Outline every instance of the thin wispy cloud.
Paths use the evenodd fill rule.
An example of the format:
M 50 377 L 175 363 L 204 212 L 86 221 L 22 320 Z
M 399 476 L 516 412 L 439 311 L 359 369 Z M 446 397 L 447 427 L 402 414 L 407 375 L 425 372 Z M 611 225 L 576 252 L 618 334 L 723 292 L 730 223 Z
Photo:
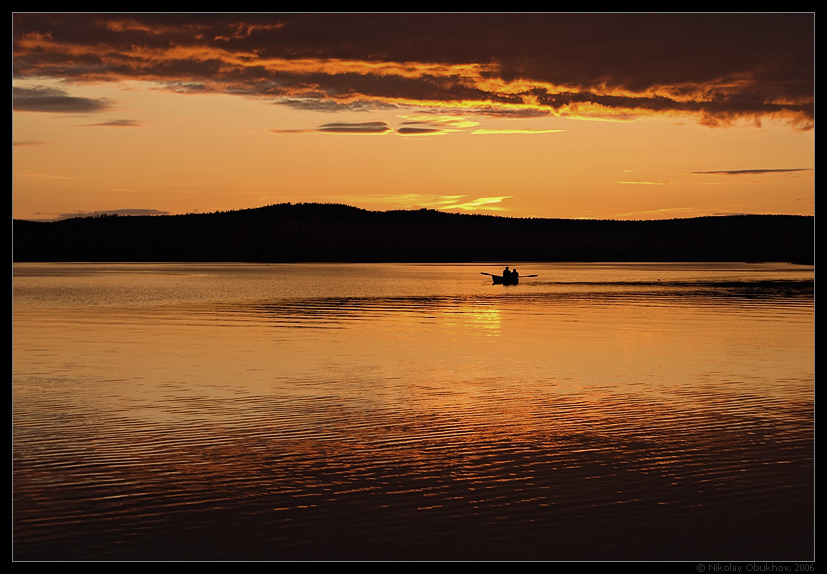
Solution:
M 561 133 L 566 130 L 552 129 L 478 129 L 471 132 L 474 135 L 513 135 L 517 134 L 522 135 Z
M 76 178 L 58 174 L 27 170 L 14 170 L 13 175 L 23 178 L 34 178 L 52 180 L 71 180 Z
M 401 135 L 441 135 L 447 133 L 446 130 L 434 127 L 403 126 L 397 129 L 396 132 Z
M 674 182 L 662 181 L 656 181 L 634 180 L 622 180 L 616 182 L 617 184 L 628 185 L 659 186 L 670 185 Z
M 726 170 L 694 171 L 693 174 L 706 175 L 756 175 L 769 174 L 786 173 L 807 172 L 812 170 L 808 168 L 789 168 L 785 169 L 748 169 Z
M 471 197 L 467 195 L 436 195 L 411 193 L 412 194 L 383 194 L 361 195 L 348 195 L 344 200 L 361 205 L 393 205 L 400 209 L 432 209 L 436 210 L 473 212 L 480 211 L 500 211 L 502 208 L 501 204 L 512 196 L 480 197 Z
M 273 133 L 286 134 L 326 133 L 360 135 L 372 135 L 392 133 L 405 136 L 416 135 L 437 135 L 459 130 L 450 130 L 441 125 L 431 125 L 426 123 L 412 122 L 405 122 L 397 128 L 392 127 L 385 121 L 368 121 L 366 122 L 339 122 L 324 124 L 314 128 L 296 129 L 277 129 L 269 130 Z
M 96 99 L 71 96 L 66 90 L 50 87 L 38 87 L 26 88 L 12 86 L 12 103 L 14 111 L 57 113 L 93 113 L 105 111 L 111 107 L 111 102 L 104 99 Z
M 371 122 L 358 122 L 354 123 L 342 122 L 326 124 L 319 127 L 317 131 L 324 133 L 368 134 L 383 134 L 391 131 L 391 128 L 385 122 L 379 121 Z
M 566 130 L 552 129 L 542 129 L 518 128 L 497 129 L 485 128 L 466 130 L 471 125 L 476 126 L 479 122 L 462 122 L 454 118 L 450 120 L 439 120 L 423 122 L 413 121 L 408 121 L 395 128 L 391 127 L 388 123 L 379 121 L 369 122 L 340 122 L 322 125 L 316 128 L 298 129 L 271 130 L 272 132 L 285 134 L 292 133 L 311 133 L 370 134 L 383 134 L 392 132 L 399 135 L 439 135 L 451 133 L 469 133 L 473 135 L 527 135 L 561 133 Z
M 112 120 L 87 124 L 84 125 L 87 127 L 141 127 L 142 123 L 135 120 L 122 119 L 120 120 Z
M 498 196 L 494 197 L 483 197 L 454 202 L 446 205 L 442 205 L 439 209 L 450 210 L 474 211 L 481 210 L 492 210 L 497 211 L 501 209 L 500 204 L 512 196 Z

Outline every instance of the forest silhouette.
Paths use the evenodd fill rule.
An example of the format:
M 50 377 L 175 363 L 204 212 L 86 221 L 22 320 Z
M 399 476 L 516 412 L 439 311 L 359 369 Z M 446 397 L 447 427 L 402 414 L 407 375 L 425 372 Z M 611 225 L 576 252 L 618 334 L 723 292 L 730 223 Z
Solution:
M 371 211 L 340 204 L 301 203 L 272 205 L 258 208 L 202 214 L 129 216 L 104 215 L 47 222 L 13 220 L 13 261 L 144 262 L 447 262 L 504 261 L 779 261 L 814 264 L 814 216 L 739 215 L 660 220 L 584 220 L 510 217 L 449 213 L 432 210 Z

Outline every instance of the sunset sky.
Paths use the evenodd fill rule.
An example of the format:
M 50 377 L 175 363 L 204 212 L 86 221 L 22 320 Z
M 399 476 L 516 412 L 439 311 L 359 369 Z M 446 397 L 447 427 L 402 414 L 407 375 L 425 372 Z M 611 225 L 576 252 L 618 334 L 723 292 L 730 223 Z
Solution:
M 428 13 L 239 14 L 13 13 L 13 218 L 48 219 L 102 212 L 175 214 L 245 209 L 286 202 L 343 203 L 371 210 L 431 208 L 455 212 L 555 218 L 652 219 L 743 213 L 814 214 L 814 14 L 682 14 Z

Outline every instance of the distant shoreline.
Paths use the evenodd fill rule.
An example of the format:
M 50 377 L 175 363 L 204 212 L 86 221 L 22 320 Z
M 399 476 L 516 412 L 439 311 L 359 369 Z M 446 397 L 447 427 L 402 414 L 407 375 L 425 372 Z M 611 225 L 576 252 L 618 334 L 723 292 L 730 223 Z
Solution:
M 205 214 L 96 216 L 47 222 L 13 220 L 13 262 L 103 262 L 383 262 L 580 261 L 632 262 L 637 261 L 721 261 L 814 263 L 814 216 L 740 215 L 661 220 L 583 220 L 511 218 L 498 216 L 455 214 L 430 210 L 374 212 L 339 204 L 280 204 L 253 209 Z

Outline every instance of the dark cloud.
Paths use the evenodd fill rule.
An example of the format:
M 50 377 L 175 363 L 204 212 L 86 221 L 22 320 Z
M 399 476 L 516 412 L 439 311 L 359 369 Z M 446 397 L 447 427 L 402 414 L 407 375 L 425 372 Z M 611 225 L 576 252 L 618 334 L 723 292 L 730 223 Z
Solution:
M 397 134 L 404 135 L 428 135 L 441 134 L 445 133 L 449 130 L 455 130 L 459 127 L 456 123 L 457 119 L 450 117 L 436 118 L 433 122 L 429 121 L 406 121 L 399 127 L 395 130 Z
M 83 98 L 71 96 L 65 91 L 56 88 L 42 87 L 29 88 L 13 87 L 12 97 L 13 109 L 17 111 L 61 113 L 92 113 L 104 111 L 110 107 L 110 103 L 106 100 Z
M 404 135 L 427 135 L 431 134 L 444 133 L 443 129 L 436 128 L 414 127 L 401 127 L 396 130 L 397 133 Z
M 378 121 L 370 122 L 341 122 L 325 124 L 313 129 L 280 129 L 270 130 L 274 133 L 285 134 L 318 133 L 359 134 L 383 134 L 391 132 L 402 135 L 425 135 L 439 133 L 444 133 L 445 129 L 437 127 L 425 127 L 427 126 L 414 127 L 409 125 L 394 129 L 389 126 L 386 122 Z
M 15 78 L 52 77 L 79 80 L 114 80 L 138 76 L 189 91 L 211 91 L 262 96 L 304 107 L 349 106 L 356 102 L 426 105 L 477 102 L 481 111 L 501 113 L 505 103 L 514 106 L 513 113 L 524 114 L 536 103 L 535 113 L 587 107 L 626 113 L 677 113 L 694 115 L 707 125 L 724 125 L 736 118 L 784 117 L 800 127 L 812 127 L 814 115 L 814 13 L 601 14 L 574 13 L 332 14 L 13 14 L 13 73 Z

